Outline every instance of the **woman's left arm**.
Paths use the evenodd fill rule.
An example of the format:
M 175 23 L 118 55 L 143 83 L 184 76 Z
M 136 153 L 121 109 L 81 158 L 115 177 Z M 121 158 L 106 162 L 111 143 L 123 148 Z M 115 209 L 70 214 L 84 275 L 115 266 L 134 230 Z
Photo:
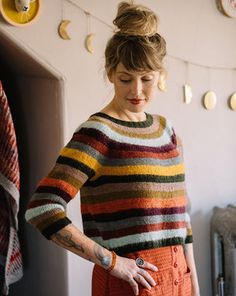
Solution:
M 191 243 L 189 243 L 184 245 L 186 261 L 187 261 L 187 264 L 191 271 L 192 292 L 192 296 L 200 296 L 200 291 L 197 274 L 194 257 L 193 248 L 193 244 Z

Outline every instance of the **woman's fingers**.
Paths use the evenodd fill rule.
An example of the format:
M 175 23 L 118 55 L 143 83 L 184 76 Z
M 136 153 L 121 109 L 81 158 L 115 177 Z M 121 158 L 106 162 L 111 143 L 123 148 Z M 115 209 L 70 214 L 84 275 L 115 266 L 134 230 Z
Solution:
M 139 283 L 144 287 L 150 290 L 151 288 L 150 284 L 148 282 L 141 274 L 137 274 L 134 278 L 136 281 L 137 282 Z
M 156 271 L 158 271 L 158 267 L 148 262 L 144 261 L 143 266 L 142 264 L 142 268 L 147 269 L 148 269 L 155 272 Z
M 137 282 L 132 278 L 129 280 L 128 281 L 128 282 L 133 290 L 135 295 L 139 295 L 139 290 Z
M 155 280 L 154 280 L 150 274 L 146 271 L 142 269 L 140 269 L 138 273 L 144 278 L 145 278 L 145 279 L 151 286 L 155 286 L 156 284 Z

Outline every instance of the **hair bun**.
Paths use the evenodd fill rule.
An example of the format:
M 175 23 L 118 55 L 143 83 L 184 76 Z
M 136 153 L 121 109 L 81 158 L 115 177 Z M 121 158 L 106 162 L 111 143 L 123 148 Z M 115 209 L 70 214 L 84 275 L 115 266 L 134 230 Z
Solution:
M 114 25 L 119 29 L 118 32 L 122 34 L 134 36 L 152 36 L 156 34 L 159 20 L 155 13 L 151 10 L 146 7 L 141 5 L 133 4 L 126 2 L 121 2 L 118 6 L 118 10 L 117 15 L 113 22 Z

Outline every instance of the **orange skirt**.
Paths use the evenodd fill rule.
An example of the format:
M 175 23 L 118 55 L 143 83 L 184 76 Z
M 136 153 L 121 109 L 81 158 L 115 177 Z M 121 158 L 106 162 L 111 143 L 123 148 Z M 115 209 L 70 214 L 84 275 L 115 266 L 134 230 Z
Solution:
M 182 244 L 175 246 L 171 246 L 135 252 L 125 255 L 125 257 L 135 259 L 140 257 L 158 267 L 158 271 L 155 272 L 147 270 L 156 282 L 156 285 L 150 291 L 139 284 L 139 296 L 157 296 L 161 295 L 170 296 L 191 296 L 191 274 L 189 269 L 187 266 Z M 92 296 L 134 296 L 134 292 L 130 286 L 126 281 L 117 278 L 113 276 L 103 268 L 95 264 L 93 271 L 92 282 Z

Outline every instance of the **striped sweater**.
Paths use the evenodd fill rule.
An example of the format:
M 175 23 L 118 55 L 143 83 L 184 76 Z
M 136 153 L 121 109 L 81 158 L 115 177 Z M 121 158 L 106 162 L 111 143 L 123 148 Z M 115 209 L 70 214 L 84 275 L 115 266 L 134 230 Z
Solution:
M 159 247 L 193 242 L 189 216 L 186 211 L 186 196 L 184 166 L 176 135 L 170 122 L 162 116 L 147 113 L 144 121 L 134 122 L 119 120 L 104 113 L 99 112 L 92 115 L 76 130 L 68 144 L 63 148 L 53 168 L 46 178 L 41 180 L 30 202 L 25 216 L 27 221 L 39 229 L 46 238 L 50 239 L 50 236 L 72 222 L 66 215 L 66 205 L 80 191 L 82 217 L 84 234 L 101 245 L 121 255 L 131 252 Z

